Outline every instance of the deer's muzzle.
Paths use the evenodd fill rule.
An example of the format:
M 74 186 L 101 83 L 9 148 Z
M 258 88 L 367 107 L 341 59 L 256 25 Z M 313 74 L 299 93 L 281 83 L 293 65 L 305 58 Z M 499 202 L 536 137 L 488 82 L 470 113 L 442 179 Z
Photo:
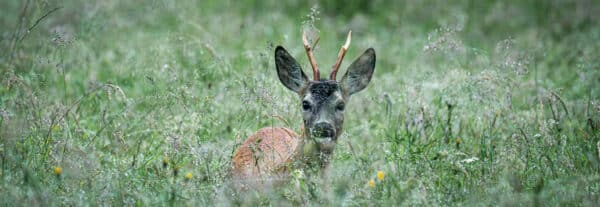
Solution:
M 325 122 L 321 122 L 316 124 L 315 125 L 311 130 L 311 136 L 315 138 L 334 138 L 335 136 L 335 130 L 332 124 Z

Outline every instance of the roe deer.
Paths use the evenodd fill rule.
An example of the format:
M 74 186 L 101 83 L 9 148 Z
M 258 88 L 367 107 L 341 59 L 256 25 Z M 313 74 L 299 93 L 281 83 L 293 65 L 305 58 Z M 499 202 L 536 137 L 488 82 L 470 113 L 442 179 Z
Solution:
M 370 48 L 350 65 L 340 82 L 336 82 L 336 74 L 351 41 L 351 31 L 349 32 L 345 43 L 342 47 L 332 68 L 329 80 L 320 78 L 319 70 L 316 64 L 311 47 L 303 30 L 302 37 L 304 47 L 313 70 L 314 79 L 310 81 L 298 62 L 281 46 L 277 46 L 275 50 L 275 60 L 278 77 L 284 86 L 298 94 L 301 101 L 303 124 L 301 136 L 289 129 L 280 127 L 275 128 L 271 127 L 263 128 L 249 137 L 237 150 L 232 158 L 233 167 L 232 172 L 234 176 L 242 180 L 258 180 L 275 176 L 287 176 L 292 169 L 316 169 L 320 171 L 327 167 L 332 157 L 332 153 L 342 130 L 345 106 L 351 95 L 364 89 L 370 81 L 374 70 L 376 58 L 374 49 Z

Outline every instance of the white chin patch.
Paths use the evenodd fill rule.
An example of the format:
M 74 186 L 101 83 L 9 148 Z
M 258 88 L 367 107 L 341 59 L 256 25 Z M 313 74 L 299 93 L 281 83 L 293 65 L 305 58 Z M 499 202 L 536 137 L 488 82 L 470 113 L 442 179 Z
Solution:
M 315 137 L 314 139 L 316 142 L 321 144 L 322 143 L 331 142 L 332 140 L 332 138 L 330 137 Z

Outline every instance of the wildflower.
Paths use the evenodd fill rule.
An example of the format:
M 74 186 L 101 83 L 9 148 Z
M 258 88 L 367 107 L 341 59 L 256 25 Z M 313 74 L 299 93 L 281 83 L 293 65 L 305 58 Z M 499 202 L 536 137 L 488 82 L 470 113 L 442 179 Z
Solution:
M 179 170 L 179 166 L 174 166 L 173 169 L 173 174 L 176 178 L 178 176 Z
M 379 181 L 383 181 L 383 180 L 385 177 L 385 173 L 382 171 L 378 171 L 377 173 L 377 177 Z
M 169 162 L 169 161 L 168 157 L 165 157 L 162 162 L 163 166 L 163 168 L 166 168 L 168 166 Z
M 443 150 L 438 152 L 438 157 L 443 158 L 447 157 L 449 153 L 447 152 L 449 151 Z
M 54 124 L 52 128 L 53 132 L 58 132 L 60 130 L 60 126 L 57 124 L 55 124 L 55 126 Z
M 374 179 L 370 179 L 368 182 L 368 186 L 372 188 L 375 187 L 375 180 Z
M 459 163 L 470 163 L 480 160 L 476 157 L 471 157 L 473 158 L 462 159 L 464 160 L 459 161 Z
M 60 176 L 62 173 L 62 168 L 59 166 L 55 166 L 54 171 L 54 172 L 56 176 Z
M 296 179 L 300 179 L 304 178 L 304 172 L 301 170 L 297 169 L 292 172 L 292 176 Z
M 193 174 L 191 172 L 187 172 L 185 175 L 185 180 L 188 181 L 192 179 L 193 178 Z

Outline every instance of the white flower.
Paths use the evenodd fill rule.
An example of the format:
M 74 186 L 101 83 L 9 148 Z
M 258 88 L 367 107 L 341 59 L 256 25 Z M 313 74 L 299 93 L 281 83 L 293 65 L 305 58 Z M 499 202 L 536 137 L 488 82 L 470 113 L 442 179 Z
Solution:
M 459 161 L 461 163 L 469 163 L 474 162 L 480 160 L 476 157 L 471 157 L 473 158 L 470 158 Z

